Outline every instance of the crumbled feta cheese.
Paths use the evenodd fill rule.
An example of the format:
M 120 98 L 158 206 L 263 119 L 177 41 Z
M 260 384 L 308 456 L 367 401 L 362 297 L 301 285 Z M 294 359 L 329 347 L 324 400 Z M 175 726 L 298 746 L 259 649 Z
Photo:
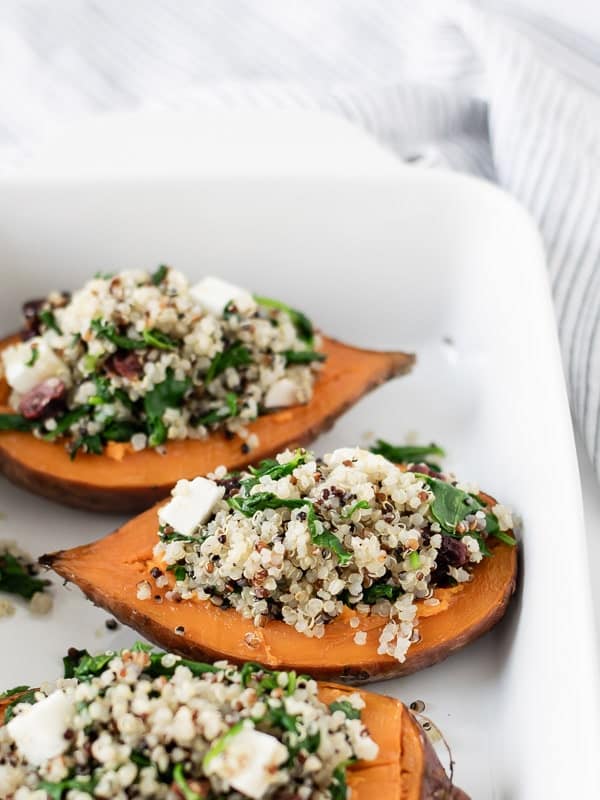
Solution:
M 51 695 L 36 703 L 13 718 L 6 726 L 8 733 L 27 760 L 34 764 L 40 764 L 63 753 L 67 750 L 69 743 L 64 734 L 69 726 L 73 716 L 74 708 L 72 700 L 62 690 L 57 690 Z
M 64 380 L 68 377 L 68 369 L 50 347 L 45 339 L 41 337 L 37 337 L 5 349 L 2 353 L 2 359 L 7 382 L 18 394 L 23 394 L 29 391 L 43 381 L 51 377 L 59 377 Z M 32 349 L 37 349 L 37 356 L 32 364 L 28 367 L 28 363 L 32 360 Z
M 183 479 L 178 481 L 172 492 L 172 500 L 158 511 L 159 520 L 161 525 L 168 525 L 183 535 L 189 535 L 209 518 L 214 507 L 223 496 L 224 488 L 217 485 L 214 481 L 199 476 L 191 481 Z
M 215 277 L 208 276 L 190 288 L 190 293 L 204 309 L 216 315 L 221 315 L 229 302 L 233 300 L 245 310 L 250 304 L 254 304 L 253 298 L 247 290 Z
M 11 797 L 15 792 L 23 783 L 23 776 L 20 769 L 9 764 L 0 764 L 0 797 Z
M 298 387 L 290 378 L 282 378 L 274 383 L 266 393 L 264 403 L 264 408 L 274 408 L 291 406 L 300 402 L 300 396 Z
M 226 779 L 233 788 L 245 796 L 258 800 L 263 797 L 276 776 L 277 768 L 287 760 L 289 756 L 287 749 L 276 737 L 250 728 L 244 728 L 228 742 L 218 763 L 215 765 L 222 777 Z

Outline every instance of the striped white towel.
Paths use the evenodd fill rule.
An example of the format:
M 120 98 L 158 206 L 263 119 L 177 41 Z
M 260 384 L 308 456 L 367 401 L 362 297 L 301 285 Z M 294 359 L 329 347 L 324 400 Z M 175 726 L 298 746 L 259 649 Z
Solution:
M 547 246 L 550 274 L 573 412 L 596 469 L 600 476 L 600 48 L 553 26 L 479 9 L 459 1 L 416 3 L 412 0 L 305 0 L 301 3 L 281 3 L 276 0 L 182 0 L 175 5 L 167 0 L 102 0 L 57 0 L 50 9 L 44 0 L 4 0 L 0 7 L 0 72 L 16 90 L 0 93 L 0 148 L 27 147 L 36 129 L 89 112 L 145 106 L 179 109 L 202 105 L 278 107 L 317 107 L 333 110 L 367 129 L 404 159 L 421 158 L 498 181 L 524 203 L 538 222 Z

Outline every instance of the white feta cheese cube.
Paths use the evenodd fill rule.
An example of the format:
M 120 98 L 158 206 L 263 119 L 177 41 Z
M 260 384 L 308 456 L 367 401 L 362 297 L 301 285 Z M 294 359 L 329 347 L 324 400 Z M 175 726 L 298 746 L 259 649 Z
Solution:
M 178 481 L 172 492 L 172 499 L 158 511 L 160 525 L 168 525 L 183 535 L 189 535 L 200 525 L 208 520 L 215 506 L 224 495 L 224 487 L 219 486 L 213 481 L 199 476 L 191 481 L 185 479 Z
M 231 787 L 245 796 L 257 800 L 263 797 L 273 782 L 279 766 L 287 760 L 289 754 L 286 747 L 275 737 L 251 728 L 244 728 L 226 744 L 220 764 L 216 765 L 220 775 L 227 780 Z
M 222 315 L 226 305 L 233 300 L 241 311 L 249 310 L 255 305 L 255 301 L 247 290 L 215 277 L 208 276 L 190 288 L 190 292 L 202 308 L 218 316 Z
M 20 751 L 31 764 L 40 765 L 66 751 L 69 743 L 64 734 L 69 727 L 73 718 L 74 708 L 72 700 L 63 691 L 58 690 L 44 699 L 36 703 L 9 721 L 6 727 L 8 733 Z
M 25 342 L 19 343 L 6 349 L 2 353 L 2 358 L 5 376 L 8 383 L 17 393 L 24 394 L 46 379 L 52 377 L 59 377 L 64 380 L 68 378 L 68 370 L 66 366 L 58 357 L 42 337 L 35 337 Z M 37 349 L 37 356 L 34 363 L 28 366 L 28 362 L 32 361 L 32 352 L 33 348 Z
M 294 405 L 300 403 L 300 398 L 298 386 L 290 378 L 282 378 L 273 384 L 269 388 L 265 396 L 264 403 L 264 408 L 280 408 Z

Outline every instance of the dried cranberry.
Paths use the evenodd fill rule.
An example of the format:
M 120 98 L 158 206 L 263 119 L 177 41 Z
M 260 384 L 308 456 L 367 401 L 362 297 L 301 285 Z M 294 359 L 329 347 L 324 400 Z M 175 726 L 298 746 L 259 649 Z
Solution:
M 442 542 L 436 560 L 436 567 L 433 574 L 434 581 L 440 586 L 449 585 L 453 582 L 448 575 L 448 567 L 462 567 L 468 562 L 469 556 L 467 547 L 461 540 L 446 535 L 442 535 Z
M 433 470 L 426 464 L 422 462 L 415 462 L 411 467 L 411 472 L 418 472 L 430 476 L 434 476 L 440 473 Z
M 39 326 L 40 322 L 38 314 L 45 302 L 44 298 L 40 299 L 33 299 L 28 301 L 23 304 L 22 309 L 24 320 L 24 327 L 22 333 L 22 338 L 25 340 L 36 336 L 39 332 Z
M 235 476 L 231 477 L 227 477 L 216 481 L 217 485 L 224 487 L 225 491 L 224 498 L 228 498 L 233 495 L 238 493 L 240 488 L 240 478 Z
M 107 369 L 120 376 L 129 379 L 133 379 L 141 376 L 143 372 L 143 366 L 135 352 L 123 350 L 117 350 L 106 362 Z
M 65 385 L 59 378 L 48 378 L 23 395 L 19 404 L 19 412 L 27 419 L 34 420 L 49 416 L 57 411 L 65 397 L 66 389 Z

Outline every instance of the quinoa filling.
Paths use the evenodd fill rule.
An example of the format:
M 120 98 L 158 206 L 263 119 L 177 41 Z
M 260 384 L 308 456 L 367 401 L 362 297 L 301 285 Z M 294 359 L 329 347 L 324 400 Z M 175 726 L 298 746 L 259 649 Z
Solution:
M 16 800 L 110 798 L 149 798 L 169 800 L 343 800 L 347 797 L 346 766 L 360 759 L 373 760 L 379 751 L 361 720 L 362 698 L 357 693 L 327 705 L 319 700 L 317 683 L 307 676 L 266 670 L 250 662 L 239 668 L 224 662 L 206 664 L 182 659 L 138 643 L 132 649 L 91 656 L 85 651 L 71 650 L 64 660 L 64 678 L 39 690 L 21 686 L 0 696 L 3 700 L 15 698 L 8 706 L 0 733 L 0 796 Z
M 324 353 L 319 352 L 320 340 L 310 321 L 301 313 L 278 301 L 252 295 L 243 289 L 214 278 L 206 278 L 191 287 L 182 273 L 162 265 L 156 272 L 124 271 L 114 275 L 100 274 L 72 295 L 56 293 L 24 305 L 25 327 L 21 343 L 6 348 L 2 354 L 3 372 L 11 391 L 9 403 L 16 413 L 0 414 L 0 430 L 23 430 L 50 441 L 64 439 L 73 458 L 78 451 L 101 454 L 109 442 L 128 443 L 134 451 L 163 446 L 170 439 L 204 438 L 217 429 L 242 437 L 247 452 L 257 445 L 256 436 L 248 431 L 247 424 L 262 414 L 277 408 L 309 402 Z
M 171 501 L 158 511 L 160 527 L 154 555 L 157 564 L 137 587 L 137 598 L 151 600 L 153 581 L 159 588 L 175 581 L 166 598 L 207 600 L 222 608 L 232 608 L 261 628 L 270 620 L 280 620 L 309 637 L 324 637 L 326 626 L 348 607 L 363 615 L 378 615 L 388 620 L 379 634 L 378 652 L 404 662 L 409 646 L 419 638 L 417 601 L 432 606 L 440 604 L 434 590 L 469 582 L 479 561 L 494 554 L 489 547 L 495 539 L 514 546 L 512 514 L 502 505 L 487 506 L 475 485 L 459 484 L 453 475 L 440 472 L 435 464 L 398 465 L 379 454 L 357 448 L 341 448 L 318 459 L 305 450 L 287 451 L 243 473 L 228 474 L 223 466 L 207 479 L 178 482 Z M 353 639 L 358 646 L 366 644 L 367 632 L 357 630 Z

